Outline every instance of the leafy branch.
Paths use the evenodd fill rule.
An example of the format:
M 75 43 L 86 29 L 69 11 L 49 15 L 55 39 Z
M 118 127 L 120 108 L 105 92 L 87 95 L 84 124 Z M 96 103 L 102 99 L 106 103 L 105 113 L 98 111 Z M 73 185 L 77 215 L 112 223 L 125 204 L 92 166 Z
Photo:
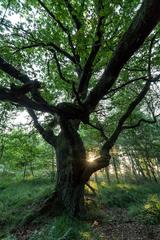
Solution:
M 64 0 L 65 3 L 72 18 L 74 23 L 75 23 L 77 30 L 78 32 L 81 27 L 81 22 L 79 18 L 77 16 L 75 10 L 71 4 L 68 0 Z
M 98 21 L 95 36 L 95 40 L 92 46 L 91 51 L 85 64 L 83 68 L 83 69 L 79 83 L 78 92 L 82 97 L 84 99 L 86 96 L 88 89 L 89 81 L 92 75 L 93 68 L 93 64 L 98 52 L 100 48 L 101 47 L 104 30 L 104 20 L 105 22 L 104 10 L 103 1 L 100 0 L 99 3 L 100 6 L 99 7 Z
M 74 47 L 71 36 L 69 31 L 59 19 L 57 19 L 57 18 L 51 10 L 50 12 L 50 9 L 40 0 L 38 0 L 39 4 L 43 7 L 48 14 L 58 25 L 65 34 L 67 34 L 68 40 L 68 42 L 74 56 L 74 61 L 78 64 L 80 64 L 78 55 L 76 53 L 75 47 Z
M 95 108 L 99 101 L 106 95 L 113 85 L 117 78 L 121 70 L 133 54 L 138 50 L 152 30 L 158 24 L 160 16 L 160 2 L 157 0 L 153 1 L 149 0 L 143 2 L 139 10 L 133 20 L 128 29 L 124 34 L 119 43 L 110 61 L 104 71 L 102 76 L 96 85 L 89 94 L 85 102 L 85 104 L 89 107 L 91 111 Z

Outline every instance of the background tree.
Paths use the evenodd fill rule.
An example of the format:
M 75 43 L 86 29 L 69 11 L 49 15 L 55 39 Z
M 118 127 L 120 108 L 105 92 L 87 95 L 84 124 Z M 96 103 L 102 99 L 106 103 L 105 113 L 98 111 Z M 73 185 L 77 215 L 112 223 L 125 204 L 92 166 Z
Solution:
M 10 171 L 16 175 L 17 170 L 18 171 L 20 176 L 25 178 L 28 175 L 33 175 L 37 176 L 44 173 L 50 173 L 50 177 L 51 176 L 52 166 L 54 162 L 54 156 L 53 156 L 51 147 L 39 137 L 36 133 L 32 131 L 26 133 L 24 130 L 20 129 L 15 129 L 7 133 L 3 134 L 3 152 L 0 163 L 4 165 L 4 169 L 8 171 Z
M 155 181 L 156 182 L 158 181 L 159 173 L 159 123 L 157 123 L 153 125 L 147 125 L 143 124 L 140 128 L 135 128 L 135 129 L 131 131 L 129 130 L 124 134 L 120 137 L 118 142 L 122 152 L 121 155 L 124 156 L 122 155 L 128 156 L 130 163 L 132 167 L 132 172 L 134 176 L 138 181 L 142 178 Z

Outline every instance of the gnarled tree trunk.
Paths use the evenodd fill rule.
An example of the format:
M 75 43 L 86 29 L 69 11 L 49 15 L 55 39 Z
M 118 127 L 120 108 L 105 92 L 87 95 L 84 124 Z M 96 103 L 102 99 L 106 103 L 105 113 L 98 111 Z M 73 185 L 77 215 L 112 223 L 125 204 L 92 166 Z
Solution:
M 86 158 L 85 149 L 82 141 L 74 125 L 71 121 L 67 121 L 64 119 L 60 120 L 61 131 L 57 139 L 56 148 L 57 170 L 56 187 L 56 191 L 59 199 L 67 210 L 71 215 L 76 215 L 80 213 L 84 210 L 84 187 L 85 183 L 82 179 L 83 172 L 86 166 Z

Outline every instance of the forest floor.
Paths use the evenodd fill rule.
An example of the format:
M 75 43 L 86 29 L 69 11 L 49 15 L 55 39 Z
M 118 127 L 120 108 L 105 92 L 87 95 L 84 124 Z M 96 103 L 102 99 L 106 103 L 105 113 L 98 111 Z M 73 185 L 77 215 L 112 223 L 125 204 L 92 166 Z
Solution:
M 84 220 L 72 219 L 65 215 L 53 218 L 47 218 L 43 217 L 36 219 L 32 223 L 24 224 L 27 218 L 37 207 L 41 201 L 49 195 L 53 188 L 53 183 L 48 179 L 43 178 L 39 179 L 18 180 L 12 181 L 13 179 L 3 178 L 0 185 L 0 239 L 3 240 L 153 240 L 160 240 L 160 185 L 152 183 L 138 184 L 118 184 L 106 185 L 106 183 L 102 181 L 99 185 L 94 184 L 92 185 L 96 190 L 97 193 L 95 197 L 91 192 L 87 194 L 88 215 Z
M 96 225 L 97 223 L 97 230 L 99 233 L 102 239 L 107 240 L 155 240 L 159 240 L 160 238 L 160 225 L 143 224 L 136 221 L 136 220 L 128 218 L 128 214 L 126 209 L 118 208 L 115 208 L 111 209 L 106 209 L 106 214 L 112 218 L 113 219 L 105 223 L 101 223 L 95 222 Z
M 129 219 L 127 211 L 126 209 L 118 208 L 112 208 L 108 209 L 109 208 L 101 210 L 100 211 L 106 212 L 107 217 L 111 219 L 106 222 L 102 222 L 104 221 L 100 218 L 96 220 L 92 221 L 91 225 L 94 232 L 98 235 L 98 239 L 103 240 L 159 240 L 160 238 L 160 225 L 143 224 L 138 222 L 133 219 Z M 16 234 L 17 240 L 28 240 L 33 233 L 37 232 L 42 228 L 41 224 L 37 225 L 33 225 L 31 224 L 21 229 L 17 229 Z M 95 240 L 97 239 L 96 235 L 91 238 L 88 234 L 88 238 L 80 238 L 82 239 L 91 240 Z M 70 236 L 66 237 L 68 236 L 64 237 L 62 237 L 57 239 L 64 240 L 70 240 Z M 74 239 L 79 240 L 79 238 Z

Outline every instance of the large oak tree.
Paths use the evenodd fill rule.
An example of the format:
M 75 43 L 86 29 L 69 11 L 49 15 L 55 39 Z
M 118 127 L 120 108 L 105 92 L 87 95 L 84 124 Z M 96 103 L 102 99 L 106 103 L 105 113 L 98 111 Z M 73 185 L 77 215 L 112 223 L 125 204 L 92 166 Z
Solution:
M 54 196 L 47 203 L 47 207 L 52 207 L 55 198 L 73 215 L 79 214 L 84 208 L 84 187 L 92 174 L 97 171 L 108 166 L 110 159 L 110 150 L 115 143 L 120 133 L 125 129 L 134 127 L 151 120 L 140 119 L 132 126 L 128 125 L 128 119 L 153 86 L 159 80 L 158 67 L 158 39 L 160 35 L 158 24 L 160 17 L 160 0 L 127 1 L 90 0 L 86 1 L 63 0 L 59 1 L 42 0 L 16 1 L 3 1 L 1 3 L 1 14 L 0 27 L 1 31 L 0 48 L 0 77 L 0 102 L 8 102 L 18 109 L 21 107 L 27 110 L 33 121 L 35 127 L 45 140 L 54 147 L 56 154 L 57 176 Z M 87 125 L 94 128 L 101 133 L 104 142 L 100 147 L 100 154 L 92 164 L 87 162 L 84 144 L 79 132 L 81 125 Z M 102 107 L 105 115 L 105 123 L 111 114 L 107 108 L 107 101 L 112 98 L 113 106 L 119 95 L 122 95 L 125 102 L 124 107 L 116 116 L 112 129 L 108 129 L 100 124 L 102 117 L 100 107 Z M 40 113 L 44 115 L 46 121 L 43 125 L 39 119 Z M 126 87 L 130 94 L 125 96 Z M 105 113 L 105 106 L 108 111 Z

